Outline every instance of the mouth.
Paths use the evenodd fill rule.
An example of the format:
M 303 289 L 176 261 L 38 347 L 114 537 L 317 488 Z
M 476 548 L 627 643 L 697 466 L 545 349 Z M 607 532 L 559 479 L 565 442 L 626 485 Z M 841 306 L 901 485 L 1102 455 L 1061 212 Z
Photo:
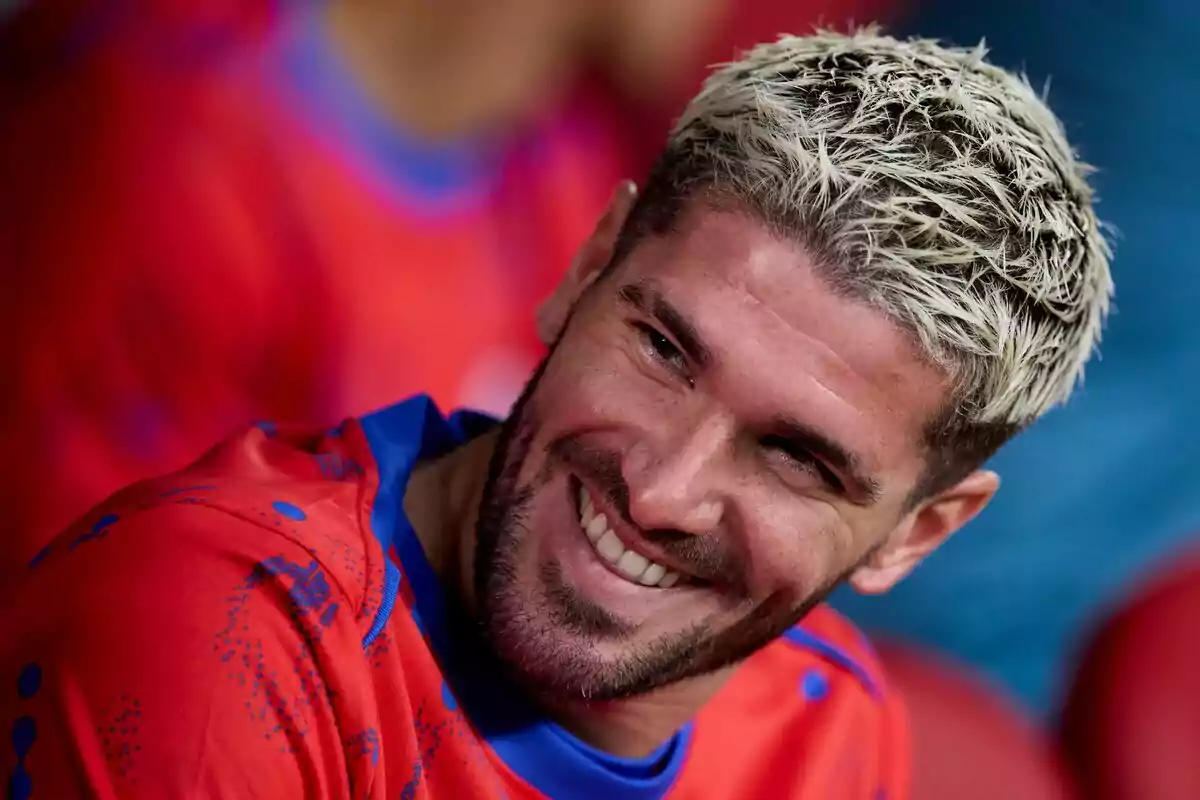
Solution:
M 691 579 L 627 547 L 618 534 L 613 531 L 606 514 L 597 510 L 591 495 L 583 485 L 572 479 L 579 524 L 598 559 L 615 574 L 633 584 L 649 588 L 669 589 L 682 581 L 692 583 Z

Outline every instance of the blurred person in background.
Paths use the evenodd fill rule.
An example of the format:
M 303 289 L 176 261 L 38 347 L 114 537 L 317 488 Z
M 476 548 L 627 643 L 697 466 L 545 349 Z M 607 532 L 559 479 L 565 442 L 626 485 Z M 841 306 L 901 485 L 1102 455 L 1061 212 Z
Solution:
M 54 529 L 121 484 L 181 465 L 230 428 L 259 417 L 318 421 L 364 411 L 420 388 L 442 402 L 505 410 L 542 349 L 526 328 L 535 303 L 549 292 L 627 167 L 620 116 L 602 93 L 579 77 L 601 34 L 646 56 L 670 30 L 672 47 L 644 64 L 646 89 L 709 30 L 721 0 L 694 0 L 655 6 L 656 26 L 642 26 L 634 3 L 546 0 L 485 1 L 351 0 L 330 3 L 108 2 L 36 3 L 10 15 L 0 37 L 0 176 L 0 311 L 5 322 L 0 437 L 8 451 L 0 499 L 5 511 L 0 567 L 24 565 Z
M 571 797 L 575 796 L 860 798 L 905 797 L 908 763 L 904 715 L 863 638 L 821 602 L 836 584 L 884 592 L 986 505 L 999 483 L 981 464 L 1002 444 L 1070 395 L 1098 339 L 1111 288 L 1106 245 L 1092 208 L 1091 190 L 1059 123 L 1030 86 L 984 61 L 980 52 L 866 32 L 780 39 L 717 71 L 680 120 L 636 205 L 622 192 L 539 316 L 538 336 L 550 349 L 505 422 L 468 413 L 445 418 L 424 394 L 332 429 L 249 425 L 185 471 L 130 488 L 81 518 L 32 563 L 0 611 L 0 716 L 14 721 L 7 764 L 17 796 L 90 790 L 156 796 L 223 792 L 238 796 Z
M 1085 800 L 1192 800 L 1200 796 L 1200 767 L 1196 761 L 1200 748 L 1200 640 L 1192 635 L 1200 615 L 1200 548 L 1193 542 L 1154 567 L 1126 593 L 1108 604 L 1112 611 L 1096 626 L 1071 673 L 1059 730 L 1063 753 L 1077 776 Z
M 1089 367 L 1086 384 L 1068 412 L 1051 414 L 998 456 L 993 465 L 1005 480 L 1005 490 L 967 536 L 957 538 L 881 604 L 845 595 L 834 603 L 862 625 L 911 641 L 934 645 L 980 667 L 1041 714 L 1054 715 L 1082 635 L 1133 579 L 1200 530 L 1200 428 L 1193 419 L 1200 404 L 1200 330 L 1195 320 L 1200 303 L 1200 259 L 1188 233 L 1200 225 L 1200 106 L 1191 101 L 1200 85 L 1200 5 L 1190 0 L 1152 0 L 1142 3 L 1087 0 L 959 2 L 926 0 L 908 4 L 912 15 L 894 27 L 964 42 L 985 38 L 997 62 L 1026 70 L 1035 86 L 1044 87 L 1085 160 L 1099 167 L 1094 177 L 1102 217 L 1115 228 L 1118 245 L 1113 275 L 1121 289 L 1106 336 L 1103 358 Z
M 542 351 L 524 324 L 560 274 L 618 179 L 639 169 L 695 81 L 699 64 L 730 58 L 733 48 L 820 17 L 869 17 L 877 2 L 862 0 L 730 3 L 726 0 L 512 0 L 288 2 L 67 0 L 8 9 L 0 24 L 0 175 L 0 310 L 6 322 L 0 358 L 8 387 L 0 407 L 0 437 L 17 457 L 6 461 L 0 499 L 6 510 L 0 569 L 26 564 L 53 530 L 121 484 L 183 464 L 222 432 L 251 418 L 327 420 L 368 409 L 420 388 L 443 402 L 502 412 Z

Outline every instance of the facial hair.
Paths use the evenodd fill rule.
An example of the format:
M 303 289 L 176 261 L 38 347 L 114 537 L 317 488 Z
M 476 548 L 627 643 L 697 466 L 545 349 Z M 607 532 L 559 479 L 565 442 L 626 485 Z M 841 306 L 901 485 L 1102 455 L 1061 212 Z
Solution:
M 735 623 L 714 631 L 705 621 L 647 641 L 637 641 L 636 628 L 589 599 L 566 581 L 558 564 L 551 562 L 524 576 L 521 557 L 538 534 L 528 526 L 529 509 L 539 490 L 551 482 L 555 466 L 568 466 L 588 476 L 632 526 L 628 513 L 629 491 L 620 469 L 620 454 L 589 446 L 569 437 L 550 443 L 540 472 L 524 486 L 519 478 L 540 425 L 536 390 L 559 347 L 557 342 L 530 379 L 502 427 L 490 462 L 478 519 L 474 560 L 474 581 L 482 635 L 511 677 L 533 692 L 564 698 L 609 701 L 627 698 L 738 663 L 783 634 L 829 595 L 855 568 L 835 577 L 800 598 L 778 594 L 754 604 L 747 600 L 746 613 Z M 693 575 L 735 586 L 744 584 L 743 560 L 724 538 L 716 535 L 698 536 L 677 531 L 643 531 L 643 535 L 661 547 Z M 618 656 L 600 656 L 595 644 L 627 643 Z

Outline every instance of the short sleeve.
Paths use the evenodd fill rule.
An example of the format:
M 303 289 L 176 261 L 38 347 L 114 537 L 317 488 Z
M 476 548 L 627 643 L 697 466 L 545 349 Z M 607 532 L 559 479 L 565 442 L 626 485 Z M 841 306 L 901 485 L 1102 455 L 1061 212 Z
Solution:
M 351 595 L 304 545 L 277 528 L 196 503 L 156 507 L 124 517 L 113 514 L 100 517 L 69 541 L 61 539 L 6 601 L 0 627 L 0 714 L 13 733 L 3 760 L 10 797 L 132 797 L 161 798 L 360 797 L 353 784 L 372 779 L 354 750 L 373 722 L 358 710 L 369 708 L 370 677 Z

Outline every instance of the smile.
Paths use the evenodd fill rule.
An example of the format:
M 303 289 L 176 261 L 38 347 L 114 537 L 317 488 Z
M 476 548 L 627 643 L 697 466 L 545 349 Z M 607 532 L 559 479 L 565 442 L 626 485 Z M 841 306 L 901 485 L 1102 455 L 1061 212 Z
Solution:
M 680 574 L 665 567 L 626 547 L 616 533 L 610 528 L 605 514 L 596 512 L 591 496 L 581 484 L 578 489 L 579 524 L 598 557 L 618 575 L 632 583 L 646 587 L 671 588 L 680 580 Z

